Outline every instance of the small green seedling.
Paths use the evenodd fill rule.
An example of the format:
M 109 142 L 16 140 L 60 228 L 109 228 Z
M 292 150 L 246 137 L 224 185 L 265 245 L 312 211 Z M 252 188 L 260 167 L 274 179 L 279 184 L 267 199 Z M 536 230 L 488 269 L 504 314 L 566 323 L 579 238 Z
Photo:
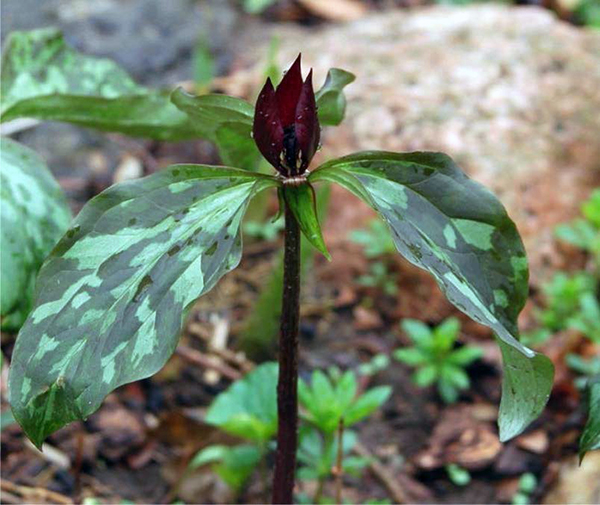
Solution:
M 301 466 L 298 470 L 297 475 L 300 480 L 314 480 L 323 481 L 332 475 L 332 470 L 335 466 L 338 452 L 338 443 L 337 438 L 326 439 L 317 429 L 307 426 L 300 432 L 300 443 L 298 451 L 298 460 Z M 355 432 L 347 429 L 343 434 L 342 448 L 343 462 L 342 466 L 343 472 L 351 475 L 358 476 L 361 470 L 371 461 L 367 458 L 349 455 L 358 440 Z
M 585 389 L 588 382 L 593 378 L 600 375 L 600 356 L 593 356 L 588 359 L 583 358 L 576 354 L 568 354 L 565 359 L 566 362 L 570 369 L 581 375 L 574 382 L 579 389 Z
M 210 445 L 197 453 L 190 463 L 188 471 L 204 465 L 210 465 L 212 469 L 237 495 L 255 470 L 266 456 L 277 430 L 276 384 L 278 376 L 278 367 L 276 363 L 268 362 L 259 366 L 217 396 L 207 411 L 205 421 L 232 435 L 242 438 L 249 442 L 236 446 Z
M 244 445 L 232 446 L 214 445 L 206 448 L 197 453 L 190 463 L 189 470 L 195 469 L 205 465 L 211 465 L 211 470 L 217 474 L 235 493 L 239 493 L 250 477 L 256 468 L 263 456 L 259 448 L 251 444 L 242 444 Z
M 391 394 L 391 389 L 388 385 L 373 388 L 357 396 L 358 385 L 356 375 L 353 371 L 340 372 L 337 368 L 331 367 L 327 375 L 319 370 L 313 372 L 310 386 L 300 379 L 298 388 L 300 403 L 303 408 L 302 419 L 308 423 L 301 432 L 298 459 L 302 465 L 298 472 L 298 478 L 306 480 L 318 480 L 318 485 L 312 503 L 323 503 L 322 491 L 325 481 L 334 474 L 334 467 L 339 472 L 357 475 L 370 461 L 365 458 L 348 455 L 356 443 L 357 438 L 355 433 L 345 429 L 369 416 L 384 404 Z M 341 439 L 341 452 L 338 450 Z
M 349 236 L 350 240 L 363 246 L 365 255 L 369 258 L 379 258 L 386 255 L 394 255 L 396 251 L 395 245 L 389 233 L 387 226 L 381 220 L 375 219 L 369 223 L 369 228 L 353 230 Z
M 413 347 L 395 350 L 394 357 L 398 360 L 417 369 L 413 376 L 414 382 L 421 387 L 426 387 L 436 383 L 439 394 L 446 403 L 453 403 L 458 399 L 459 391 L 466 389 L 470 386 L 470 380 L 464 368 L 480 357 L 483 353 L 479 348 L 464 346 L 455 350 L 455 345 L 460 329 L 460 324 L 457 318 L 449 318 L 433 330 L 419 320 L 405 319 L 402 323 L 402 328 L 415 345 Z
M 538 313 L 538 319 L 542 326 L 552 331 L 558 331 L 577 326 L 581 324 L 581 320 L 586 317 L 581 314 L 594 310 L 592 306 L 582 312 L 582 303 L 590 305 L 589 295 L 594 295 L 595 289 L 595 278 L 586 272 L 577 272 L 571 275 L 559 271 L 549 283 L 543 284 L 543 290 L 546 300 L 546 308 Z M 587 297 L 588 301 L 584 302 Z
M 557 226 L 555 232 L 557 237 L 589 253 L 594 259 L 595 265 L 600 275 L 600 189 L 595 189 L 587 201 L 582 204 L 581 211 L 584 217 L 575 220 L 570 223 Z
M 531 502 L 531 494 L 534 492 L 537 485 L 537 480 L 534 474 L 527 472 L 529 473 L 525 473 L 520 477 L 518 490 L 513 497 L 512 502 L 513 505 L 529 505 Z
M 277 430 L 276 385 L 278 374 L 278 368 L 276 363 L 269 362 L 261 365 L 240 380 L 235 382 L 225 391 L 218 395 L 208 410 L 205 421 L 220 428 L 228 433 L 259 444 L 264 445 L 273 438 Z
M 369 273 L 361 276 L 356 281 L 359 285 L 367 287 L 378 288 L 382 290 L 386 295 L 393 296 L 398 293 L 397 278 L 397 274 L 389 272 L 387 264 L 381 261 L 378 261 L 371 264 L 369 268 Z
M 260 240 L 271 241 L 275 240 L 284 228 L 284 219 L 278 219 L 274 221 L 269 220 L 263 221 L 259 221 L 249 220 L 244 222 L 243 228 L 245 235 Z
M 357 370 L 358 374 L 361 375 L 371 376 L 376 374 L 384 370 L 388 367 L 390 363 L 390 357 L 386 354 L 381 353 L 376 355 L 369 361 L 360 365 Z
M 456 485 L 461 487 L 468 485 L 471 481 L 471 476 L 468 470 L 456 464 L 452 463 L 445 466 L 446 471 L 450 480 Z
M 304 408 L 303 419 L 315 426 L 326 435 L 333 435 L 342 420 L 345 427 L 349 427 L 362 420 L 371 414 L 385 403 L 391 394 L 391 388 L 387 386 L 378 386 L 358 395 L 358 385 L 355 373 L 351 371 L 346 371 L 337 378 L 331 376 L 336 374 L 330 371 L 329 377 L 321 371 L 313 371 L 310 386 L 301 378 L 298 384 L 298 389 L 300 404 Z

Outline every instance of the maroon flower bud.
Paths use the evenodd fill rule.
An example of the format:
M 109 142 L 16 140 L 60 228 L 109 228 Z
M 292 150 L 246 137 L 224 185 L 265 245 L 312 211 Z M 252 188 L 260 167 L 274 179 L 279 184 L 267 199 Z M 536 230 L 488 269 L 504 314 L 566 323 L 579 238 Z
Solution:
M 312 82 L 312 68 L 304 82 L 302 81 L 301 66 L 301 56 L 300 54 L 275 91 L 270 79 L 267 80 L 257 100 L 253 128 L 253 137 L 262 155 L 286 178 L 304 174 L 319 145 L 320 131 Z

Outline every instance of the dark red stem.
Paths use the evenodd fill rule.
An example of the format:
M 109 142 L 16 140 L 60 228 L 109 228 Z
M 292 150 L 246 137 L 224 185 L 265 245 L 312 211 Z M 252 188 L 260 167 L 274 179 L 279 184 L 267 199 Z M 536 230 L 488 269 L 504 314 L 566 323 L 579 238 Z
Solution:
M 281 322 L 279 340 L 279 376 L 277 389 L 278 401 L 278 424 L 277 447 L 273 485 L 272 504 L 292 504 L 295 475 L 298 425 L 298 398 L 297 393 L 298 371 L 298 341 L 300 278 L 300 231 L 299 226 L 292 212 L 286 204 L 285 219 L 284 272 Z

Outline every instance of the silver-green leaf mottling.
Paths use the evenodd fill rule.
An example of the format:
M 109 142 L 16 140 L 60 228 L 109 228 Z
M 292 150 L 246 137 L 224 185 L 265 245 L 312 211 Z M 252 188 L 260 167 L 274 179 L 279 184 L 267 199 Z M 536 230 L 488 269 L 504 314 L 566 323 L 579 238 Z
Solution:
M 240 223 L 249 200 L 257 191 L 277 184 L 273 178 L 236 169 L 195 165 L 174 165 L 149 177 L 115 185 L 88 202 L 42 267 L 38 279 L 34 309 L 19 333 L 14 351 L 9 382 L 9 396 L 15 417 L 29 438 L 39 447 L 49 434 L 73 420 L 84 419 L 97 409 L 106 395 L 120 385 L 150 376 L 162 367 L 175 348 L 187 309 L 225 274 L 238 264 L 241 254 Z
M 497 198 L 483 186 L 468 178 L 448 156 L 440 153 L 394 153 L 373 151 L 358 153 L 325 163 L 310 175 L 309 181 L 327 180 L 339 183 L 371 205 L 389 225 L 396 247 L 409 261 L 431 273 L 444 293 L 455 306 L 478 322 L 490 327 L 505 344 L 503 351 L 505 375 L 499 423 L 503 439 L 517 435 L 541 412 L 549 396 L 554 368 L 549 360 L 525 347 L 518 340 L 517 318 L 526 301 L 528 290 L 528 268 L 524 247 L 514 224 Z
M 2 122 L 21 117 L 29 117 L 44 120 L 62 121 L 106 131 L 111 131 L 164 140 L 176 140 L 198 137 L 199 134 L 186 116 L 171 103 L 168 94 L 157 92 L 136 84 L 126 72 L 110 60 L 82 55 L 66 44 L 60 31 L 53 29 L 40 29 L 27 32 L 13 32 L 8 37 L 2 53 L 2 74 L 0 80 L 0 118 Z
M 15 330 L 20 327 L 31 308 L 35 278 L 43 261 L 67 229 L 71 219 L 71 214 L 65 198 L 58 184 L 40 157 L 27 147 L 3 137 L 0 141 L 0 185 L 1 219 L 0 244 L 1 258 L 1 300 L 2 328 L 8 330 Z
M 579 456 L 581 462 L 587 452 L 593 450 L 600 450 L 600 375 L 596 375 L 588 380 L 586 388 L 588 417 L 579 442 Z

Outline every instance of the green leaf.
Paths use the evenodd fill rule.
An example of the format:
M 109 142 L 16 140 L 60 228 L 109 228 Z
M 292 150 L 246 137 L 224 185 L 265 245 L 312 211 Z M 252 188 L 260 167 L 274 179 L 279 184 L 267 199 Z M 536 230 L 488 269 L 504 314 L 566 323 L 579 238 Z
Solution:
M 137 84 L 117 65 L 109 60 L 82 55 L 66 45 L 60 31 L 53 29 L 41 29 L 27 32 L 12 32 L 8 38 L 2 56 L 2 61 L 0 121 L 6 121 L 20 117 L 28 117 L 46 120 L 62 121 L 97 129 L 153 138 L 163 140 L 178 140 L 200 136 L 187 116 L 170 103 L 168 94 L 155 92 Z
M 444 377 L 440 377 L 437 383 L 437 388 L 440 395 L 444 402 L 450 404 L 456 402 L 458 398 L 458 391 L 456 387 Z
M 453 365 L 449 364 L 444 364 L 441 369 L 440 376 L 459 389 L 465 389 L 469 387 L 470 383 L 469 378 L 467 374 L 463 369 Z
M 433 337 L 432 330 L 424 323 L 418 320 L 412 319 L 404 319 L 401 324 L 402 329 L 415 344 L 421 347 L 428 347 L 431 345 Z
M 551 392 L 554 368 L 551 362 L 546 356 L 536 353 L 533 358 L 529 358 L 514 347 L 497 338 L 502 352 L 504 375 L 502 385 L 502 396 L 499 414 L 500 440 L 504 442 L 521 433 L 531 421 L 535 420 L 540 415 L 546 404 Z
M 258 14 L 262 12 L 275 3 L 278 0 L 244 0 L 244 9 L 247 13 L 252 14 Z
M 455 485 L 459 486 L 463 486 L 468 485 L 471 481 L 471 476 L 469 471 L 457 465 L 457 464 L 452 463 L 445 466 L 445 468 L 450 479 Z
M 0 236 L 1 268 L 1 296 L 0 301 L 3 329 L 16 330 L 21 326 L 31 308 L 36 275 L 43 261 L 67 229 L 71 218 L 71 213 L 61 189 L 42 159 L 34 152 L 25 146 L 3 137 L 0 141 L 0 173 L 1 231 Z
M 461 348 L 454 351 L 447 357 L 447 361 L 455 365 L 462 366 L 466 366 L 482 356 L 483 354 L 482 350 L 477 347 L 465 346 Z
M 392 391 L 391 387 L 387 386 L 380 386 L 369 390 L 359 397 L 347 411 L 344 416 L 344 424 L 348 427 L 370 415 L 387 401 L 391 395 Z
M 179 110 L 188 115 L 196 131 L 200 132 L 201 136 L 215 143 L 224 163 L 251 170 L 257 169 L 261 156 L 252 137 L 252 130 L 254 107 L 242 99 L 220 94 L 210 94 L 195 96 L 187 93 L 180 88 L 172 92 L 171 101 Z
M 309 175 L 310 182 L 325 180 L 337 182 L 370 204 L 389 225 L 398 250 L 412 263 L 430 272 L 448 298 L 455 306 L 475 320 L 490 327 L 501 339 L 518 353 L 505 353 L 504 369 L 511 382 L 531 382 L 527 374 L 542 367 L 533 384 L 538 389 L 516 393 L 545 402 L 552 380 L 552 365 L 546 358 L 533 352 L 518 342 L 517 317 L 527 299 L 528 273 L 526 254 L 516 228 L 499 201 L 484 187 L 468 178 L 448 156 L 440 153 L 394 153 L 373 151 L 358 153 L 325 163 Z M 509 422 L 510 428 L 501 426 L 502 433 L 515 435 L 532 420 L 530 413 L 542 411 L 538 402 L 529 410 L 517 407 L 518 403 L 505 399 L 500 424 Z M 504 394 L 508 395 L 511 388 L 503 387 Z M 512 370 L 512 359 L 518 361 Z M 508 414 L 513 406 L 517 410 Z
M 251 440 L 262 442 L 268 441 L 277 431 L 277 422 L 276 387 L 278 375 L 278 368 L 276 363 L 269 362 L 261 365 L 231 386 L 217 397 L 208 410 L 205 420 L 207 423 L 215 425 L 232 434 Z
M 354 400 L 358 389 L 358 385 L 355 373 L 350 370 L 346 370 L 336 382 L 335 387 L 335 395 L 337 404 L 342 415 L 350 406 Z
M 316 200 L 315 192 L 312 186 L 308 183 L 304 183 L 299 185 L 283 185 L 283 194 L 286 202 L 295 216 L 304 235 L 311 244 L 329 260 L 332 259 L 326 247 L 322 234 L 317 215 Z
M 408 365 L 412 366 L 416 366 L 424 364 L 428 362 L 430 358 L 426 355 L 418 348 L 404 348 L 402 349 L 398 349 L 393 352 L 393 356 L 398 360 Z
M 591 450 L 600 449 L 600 375 L 599 375 L 588 381 L 587 391 L 588 393 L 588 419 L 584 428 L 579 444 L 579 456 L 581 462 L 587 452 Z
M 187 310 L 197 298 L 211 289 L 220 278 L 238 264 L 241 254 L 240 223 L 249 199 L 258 191 L 277 184 L 273 178 L 231 168 L 196 165 L 174 165 L 148 177 L 115 185 L 88 202 L 43 265 L 37 280 L 35 307 L 17 338 L 9 381 L 9 395 L 15 417 L 29 438 L 39 447 L 47 436 L 72 420 L 84 419 L 97 409 L 106 395 L 120 385 L 150 376 L 160 369 L 175 349 Z
M 244 123 L 232 121 L 228 121 L 221 124 L 217 129 L 215 133 L 214 141 L 218 149 L 220 158 L 224 164 L 238 167 L 254 171 L 259 165 L 262 158 L 251 135 L 248 126 Z
M 255 470 L 261 458 L 261 452 L 257 446 L 246 444 L 231 447 L 220 445 L 210 446 L 205 448 L 195 455 L 190 464 L 190 468 L 194 469 L 207 464 L 212 463 L 212 468 L 223 480 L 228 485 L 236 491 L 239 491 Z
M 413 376 L 413 382 L 420 387 L 427 387 L 432 384 L 437 380 L 439 376 L 439 372 L 437 367 L 433 364 L 429 364 L 425 366 L 418 369 Z
M 189 115 L 197 130 L 202 132 L 209 138 L 214 138 L 214 135 L 218 128 L 225 123 L 239 123 L 248 127 L 248 139 L 252 128 L 254 112 L 254 108 L 250 103 L 238 98 L 221 94 L 209 94 L 197 96 L 186 93 L 182 88 L 177 88 L 171 94 L 171 100 L 177 108 Z
M 435 346 L 438 350 L 447 352 L 453 347 L 460 330 L 460 321 L 455 317 L 448 318 L 434 329 L 434 338 Z
M 340 124 L 344 118 L 346 106 L 346 100 L 343 89 L 355 80 L 354 74 L 337 68 L 331 68 L 328 72 L 325 82 L 321 88 L 315 93 L 318 110 L 318 117 L 321 124 L 328 126 L 336 126 Z

